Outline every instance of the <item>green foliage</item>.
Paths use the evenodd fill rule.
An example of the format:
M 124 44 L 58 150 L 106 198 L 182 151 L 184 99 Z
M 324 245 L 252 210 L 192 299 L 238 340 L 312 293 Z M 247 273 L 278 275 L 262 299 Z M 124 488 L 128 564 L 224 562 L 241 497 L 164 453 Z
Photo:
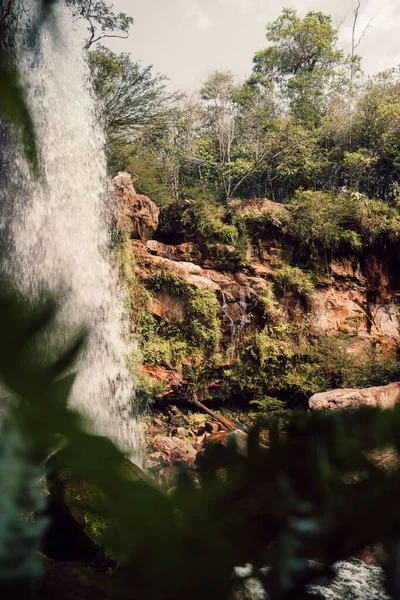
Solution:
M 286 226 L 289 216 L 283 205 L 275 205 L 277 206 L 266 207 L 262 209 L 256 209 L 236 212 L 234 219 L 234 224 L 238 227 L 240 231 L 244 230 L 249 232 L 254 236 L 272 233 L 274 229 L 281 231 L 285 231 Z
M 34 521 L 32 517 L 33 512 L 39 515 L 45 508 L 45 502 L 38 483 L 42 473 L 40 465 L 35 463 L 31 454 L 31 449 L 16 421 L 3 413 L 0 428 L 0 512 L 2 525 L 0 536 L 0 584 L 6 580 L 25 579 L 39 576 L 41 571 L 38 551 L 43 533 L 47 525 L 47 519 L 38 517 Z
M 91 70 L 94 89 L 98 98 L 109 144 L 113 148 L 126 145 L 137 137 L 146 127 L 155 129 L 165 115 L 169 103 L 174 96 L 166 93 L 165 88 L 165 77 L 153 73 L 151 66 L 143 67 L 137 62 L 133 62 L 129 54 L 124 53 L 117 55 L 107 48 L 101 46 L 89 53 L 89 65 Z
M 18 134 L 22 142 L 25 154 L 33 172 L 38 175 L 38 150 L 36 144 L 35 130 L 30 111 L 26 102 L 25 92 L 19 81 L 18 73 L 11 67 L 11 59 L 3 53 L 0 58 L 0 118 L 6 121 Z
M 349 252 L 358 252 L 364 249 L 370 248 L 379 243 L 384 243 L 390 240 L 394 241 L 398 238 L 400 227 L 400 217 L 397 210 L 380 200 L 371 200 L 356 192 L 339 193 L 327 192 L 299 191 L 289 206 L 291 215 L 288 230 L 301 247 L 306 248 L 312 257 L 316 258 L 320 253 L 344 255 Z
M 285 406 L 284 402 L 273 397 L 269 396 L 262 396 L 264 397 L 259 397 L 252 400 L 249 404 L 256 406 L 259 411 L 263 413 L 274 413 L 283 410 Z
M 251 409 L 249 412 L 249 417 L 255 420 L 266 419 L 275 419 L 279 427 L 284 427 L 286 423 L 290 420 L 291 412 L 287 407 L 285 402 L 275 397 L 260 394 L 255 396 L 249 403 Z
M 268 323 L 275 323 L 280 320 L 281 316 L 280 308 L 274 293 L 273 286 L 269 285 L 267 289 L 262 293 L 257 295 L 255 299 L 253 299 L 253 304 L 255 305 L 256 311 L 261 313 L 262 319 Z
M 292 294 L 301 299 L 306 307 L 310 308 L 313 294 L 314 292 L 314 287 L 311 276 L 303 271 L 299 268 L 286 265 L 274 272 L 274 277 L 275 287 L 278 297 L 287 297 L 288 294 Z
M 303 354 L 302 361 L 297 363 L 288 375 L 287 380 L 288 387 L 295 393 L 308 397 L 315 393 L 329 389 L 342 388 L 362 388 L 385 385 L 398 380 L 400 372 L 400 367 L 398 357 L 393 351 L 389 352 L 373 347 L 355 352 L 349 351 L 349 341 L 345 339 L 328 337 L 322 337 L 312 340 Z
M 104 117 L 116 142 L 110 146 L 110 167 L 113 173 L 122 163 L 135 177 L 141 190 L 162 205 L 185 197 L 212 198 L 224 202 L 234 197 L 264 197 L 283 202 L 289 200 L 299 188 L 336 195 L 341 188 L 352 189 L 370 198 L 392 202 L 396 197 L 397 183 L 400 177 L 399 96 L 399 76 L 396 70 L 388 71 L 360 86 L 355 85 L 359 72 L 358 56 L 349 57 L 337 47 L 337 31 L 328 15 L 312 11 L 301 19 L 294 9 L 285 9 L 277 20 L 267 25 L 267 36 L 270 46 L 255 55 L 253 74 L 240 86 L 231 72 L 218 71 L 210 75 L 200 88 L 199 99 L 169 96 L 164 89 L 164 79 L 133 61 L 125 54 L 118 56 L 101 48 L 90 54 L 96 90 L 103 101 Z M 334 239 L 335 243 L 357 246 L 359 240 L 353 234 L 348 241 Z
M 130 173 L 134 180 L 135 190 L 140 194 L 148 196 L 156 205 L 161 207 L 166 206 L 173 201 L 170 180 L 166 171 L 165 164 L 156 151 L 148 147 L 146 143 L 140 144 L 136 144 L 134 148 L 127 146 L 120 148 L 113 148 L 109 155 L 109 164 L 111 172 L 114 173 L 122 169 Z
M 332 23 L 331 17 L 320 12 L 309 12 L 302 20 L 293 9 L 284 9 L 279 17 L 273 23 L 267 23 L 266 39 L 273 44 L 262 51 L 257 52 L 254 58 L 254 73 L 258 78 L 258 82 L 271 87 L 276 85 L 280 86 L 282 93 L 289 101 L 293 114 L 301 120 L 313 124 L 317 123 L 326 106 L 326 99 L 327 89 L 336 75 L 336 71 L 343 61 L 343 52 L 337 49 L 337 32 Z
M 211 290 L 205 289 L 197 289 L 179 277 L 170 272 L 164 271 L 160 271 L 152 276 L 150 284 L 154 292 L 161 290 L 184 301 L 185 319 L 181 326 L 176 329 L 180 337 L 187 341 L 191 345 L 194 350 L 201 350 L 207 355 L 213 352 L 216 348 L 219 342 L 220 336 L 220 307 L 215 295 Z
M 221 206 L 203 200 L 199 200 L 191 203 L 182 215 L 182 222 L 188 235 L 199 241 L 203 242 L 229 244 L 235 244 L 238 240 L 238 231 L 234 225 L 223 222 L 227 215 L 226 210 Z
M 359 233 L 355 231 L 357 215 L 354 210 L 357 203 L 350 195 L 308 191 L 298 193 L 291 206 L 291 217 L 290 232 L 298 242 L 300 246 L 306 247 L 312 256 L 317 257 L 320 252 L 345 252 L 358 250 L 362 247 Z

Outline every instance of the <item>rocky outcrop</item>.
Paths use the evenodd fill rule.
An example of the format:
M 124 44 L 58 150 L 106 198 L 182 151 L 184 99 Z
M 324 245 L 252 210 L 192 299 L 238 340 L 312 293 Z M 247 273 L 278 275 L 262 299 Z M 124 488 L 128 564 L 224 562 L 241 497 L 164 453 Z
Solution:
M 317 334 L 332 336 L 346 335 L 353 339 L 355 347 L 372 341 L 396 348 L 400 343 L 400 323 L 396 292 L 392 287 L 387 271 L 388 265 L 377 257 L 369 256 L 362 265 L 359 259 L 355 256 L 333 260 L 330 268 L 331 274 L 317 286 L 314 301 L 313 329 Z
M 158 229 L 158 210 L 149 199 L 145 200 L 136 194 L 129 175 L 120 173 L 114 180 L 117 199 L 125 216 L 129 218 L 131 242 L 135 259 L 134 267 L 138 281 L 149 291 L 148 308 L 160 327 L 191 328 L 184 295 L 174 292 L 173 285 L 168 286 L 165 282 L 169 275 L 171 280 L 180 280 L 195 291 L 206 290 L 214 294 L 219 303 L 220 335 L 220 364 L 226 365 L 226 371 L 235 367 L 242 342 L 247 338 L 257 335 L 266 322 L 273 324 L 278 312 L 280 321 L 301 325 L 306 323 L 311 340 L 326 336 L 342 340 L 350 359 L 377 348 L 381 354 L 393 354 L 400 346 L 400 314 L 398 308 L 400 278 L 393 277 L 394 267 L 385 250 L 378 256 L 351 255 L 333 258 L 329 263 L 316 264 L 312 274 L 314 290 L 305 298 L 294 289 L 277 290 L 277 273 L 296 264 L 296 247 L 282 229 L 273 224 L 285 220 L 287 208 L 281 204 L 262 198 L 231 202 L 229 210 L 232 220 L 235 210 L 247 224 L 249 242 L 246 249 L 241 238 L 237 247 L 194 236 L 193 230 L 185 231 L 183 214 L 193 202 L 187 200 L 174 203 L 161 212 Z M 163 385 L 158 397 L 176 403 L 179 397 L 187 401 L 187 367 L 199 366 L 191 363 L 191 356 L 185 356 L 181 363 L 164 356 L 159 362 L 154 358 L 144 365 L 143 372 L 155 382 Z M 214 392 L 218 387 L 219 372 L 210 374 Z M 252 218 L 252 214 L 268 214 L 267 220 Z M 308 278 L 306 267 L 302 273 Z
M 364 407 L 369 407 L 386 409 L 393 408 L 400 400 L 400 383 L 396 382 L 385 386 L 362 389 L 338 389 L 330 391 L 318 393 L 312 396 L 309 401 L 309 409 L 315 411 L 322 411 L 336 409 L 356 409 Z
M 133 186 L 132 179 L 128 173 L 120 172 L 112 181 L 116 198 L 119 206 L 117 227 L 123 229 L 125 217 L 129 217 L 129 230 L 131 239 L 140 239 L 144 244 L 152 237 L 158 226 L 160 210 L 147 196 L 137 194 Z

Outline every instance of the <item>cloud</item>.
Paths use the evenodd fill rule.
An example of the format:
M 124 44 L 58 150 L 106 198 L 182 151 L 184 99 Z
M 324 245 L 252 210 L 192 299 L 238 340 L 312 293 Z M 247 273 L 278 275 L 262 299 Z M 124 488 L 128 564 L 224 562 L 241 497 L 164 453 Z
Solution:
M 196 28 L 201 31 L 203 31 L 214 28 L 215 24 L 208 13 L 202 8 L 196 0 L 185 0 L 185 12 L 182 20 L 194 20 Z
M 236 13 L 240 15 L 248 13 L 252 11 L 258 11 L 263 9 L 265 5 L 265 0 L 217 0 L 216 6 L 221 6 L 226 7 L 232 10 L 232 7 Z

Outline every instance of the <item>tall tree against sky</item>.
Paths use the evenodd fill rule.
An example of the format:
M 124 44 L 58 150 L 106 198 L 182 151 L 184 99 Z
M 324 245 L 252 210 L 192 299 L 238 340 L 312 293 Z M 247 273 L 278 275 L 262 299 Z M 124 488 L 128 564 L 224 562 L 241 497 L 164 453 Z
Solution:
M 167 93 L 165 87 L 166 78 L 161 75 L 153 74 L 151 66 L 143 66 L 132 60 L 129 54 L 124 53 L 117 55 L 103 46 L 99 47 L 89 53 L 89 64 L 92 72 L 94 89 L 99 99 L 108 141 L 108 143 L 115 146 L 132 141 L 144 127 L 156 127 L 159 118 L 164 115 L 175 95 Z
M 129 35 L 129 31 L 134 22 L 132 17 L 123 12 L 115 13 L 113 4 L 109 4 L 103 0 L 66 0 L 67 4 L 72 7 L 75 15 L 85 20 L 88 25 L 88 37 L 86 41 L 86 48 L 88 49 L 94 44 L 105 38 L 127 38 Z
M 232 184 L 232 158 L 233 146 L 236 135 L 237 116 L 238 108 L 235 97 L 239 88 L 235 83 L 234 76 L 232 72 L 214 71 L 202 86 L 200 91 L 201 97 L 205 102 L 209 120 L 210 132 L 217 145 L 217 164 L 226 197 L 230 199 Z
M 327 93 L 345 59 L 343 51 L 338 48 L 338 33 L 332 22 L 331 17 L 320 12 L 309 12 L 302 20 L 294 9 L 284 9 L 281 15 L 273 22 L 267 23 L 266 36 L 270 44 L 267 48 L 257 52 L 254 58 L 253 72 L 258 77 L 258 81 L 268 87 L 279 90 L 281 99 L 287 104 L 293 113 L 302 120 L 311 123 L 316 123 L 324 111 Z

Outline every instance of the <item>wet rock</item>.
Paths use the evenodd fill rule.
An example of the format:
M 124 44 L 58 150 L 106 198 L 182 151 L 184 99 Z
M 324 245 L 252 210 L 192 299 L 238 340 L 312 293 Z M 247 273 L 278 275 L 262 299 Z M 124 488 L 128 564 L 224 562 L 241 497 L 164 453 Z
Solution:
M 217 446 L 221 449 L 221 456 L 226 450 L 224 449 L 229 448 L 233 442 L 236 448 L 236 451 L 243 456 L 247 456 L 248 435 L 243 430 L 238 429 L 233 431 L 222 430 L 211 434 L 204 439 L 204 450 L 210 444 Z M 196 462 L 201 461 L 203 452 L 199 452 Z
M 162 453 L 165 459 L 171 464 L 184 462 L 189 466 L 193 466 L 196 456 L 196 451 L 194 447 L 186 441 L 177 437 L 157 436 L 152 443 L 153 447 Z
M 345 258 L 336 259 L 331 263 L 330 270 L 332 275 L 339 278 L 349 279 L 353 279 L 359 283 L 365 285 L 366 281 L 366 278 L 362 276 L 361 271 L 359 260 L 355 257 L 349 256 L 351 257 Z
M 309 406 L 310 410 L 353 409 L 364 407 L 393 408 L 400 399 L 400 383 L 393 383 L 386 386 L 366 388 L 367 389 L 340 389 L 314 394 L 309 401 Z
M 179 415 L 174 415 L 170 417 L 169 421 L 171 426 L 175 427 L 176 428 L 184 428 L 186 423 L 184 418 L 183 415 L 181 415 L 177 414 Z
M 171 255 L 170 246 L 167 245 L 162 243 L 155 240 L 148 240 L 146 246 L 148 251 L 153 255 L 160 256 L 166 258 L 170 258 Z
M 184 301 L 176 296 L 172 295 L 165 291 L 161 291 L 156 293 L 151 303 L 150 307 L 152 314 L 158 317 L 168 323 L 178 324 L 184 322 L 186 315 L 186 309 Z
M 159 451 L 155 452 L 152 452 L 146 455 L 145 460 L 145 465 L 146 469 L 151 470 L 158 469 L 163 465 L 165 464 L 165 461 L 163 453 Z
M 161 257 L 173 260 L 192 263 L 195 261 L 201 261 L 202 256 L 200 251 L 197 248 L 193 242 L 186 242 L 178 245 L 164 244 L 161 242 L 154 240 L 148 240 L 146 247 L 150 254 Z

